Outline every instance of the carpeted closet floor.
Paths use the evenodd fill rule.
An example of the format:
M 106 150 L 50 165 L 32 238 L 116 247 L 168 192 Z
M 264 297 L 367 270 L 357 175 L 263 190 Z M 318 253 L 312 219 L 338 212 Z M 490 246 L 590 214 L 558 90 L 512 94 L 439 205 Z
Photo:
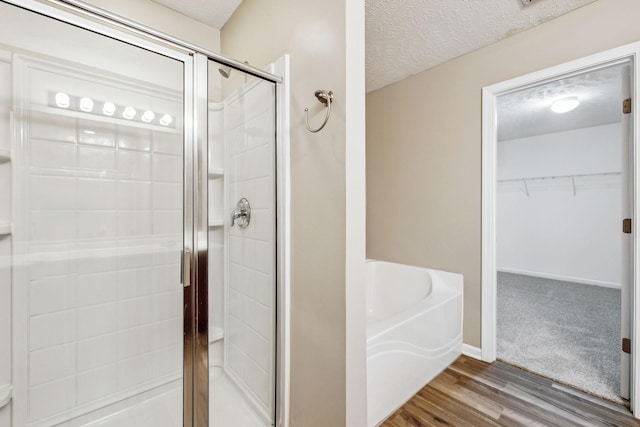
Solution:
M 619 396 L 620 372 L 620 290 L 506 273 L 498 273 L 497 302 L 497 355 L 500 360 L 619 403 L 624 402 Z

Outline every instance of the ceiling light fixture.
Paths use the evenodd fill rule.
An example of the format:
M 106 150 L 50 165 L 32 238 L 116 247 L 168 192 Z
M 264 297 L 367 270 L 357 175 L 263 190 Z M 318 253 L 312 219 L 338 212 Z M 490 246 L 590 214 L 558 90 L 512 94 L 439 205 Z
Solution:
M 55 101 L 57 106 L 61 108 L 68 108 L 70 105 L 70 99 L 69 95 L 63 92 L 57 92 L 55 96 Z
M 84 97 L 80 99 L 80 103 L 79 105 L 81 110 L 85 112 L 90 112 L 94 109 L 94 104 L 93 100 L 87 97 Z
M 578 107 L 580 103 L 577 97 L 573 96 L 574 97 L 568 97 L 562 98 L 554 102 L 551 106 L 551 110 L 556 113 L 566 113 L 571 111 Z
M 105 102 L 103 106 L 103 114 L 107 116 L 111 116 L 115 113 L 116 109 L 116 107 L 114 103 L 110 102 Z
M 148 110 L 144 112 L 141 118 L 142 121 L 146 123 L 148 123 L 152 122 L 155 118 L 155 114 L 151 111 Z
M 122 114 L 122 116 L 126 119 L 130 120 L 134 118 L 136 114 L 136 109 L 130 106 L 127 106 L 124 110 Z
M 164 126 L 169 126 L 173 121 L 172 115 L 166 114 L 164 115 L 163 115 L 159 121 L 160 124 Z

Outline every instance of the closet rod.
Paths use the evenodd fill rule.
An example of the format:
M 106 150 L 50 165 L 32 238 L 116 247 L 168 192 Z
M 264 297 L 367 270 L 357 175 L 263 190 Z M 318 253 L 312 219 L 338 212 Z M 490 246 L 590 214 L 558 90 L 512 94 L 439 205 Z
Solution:
M 545 180 L 549 179 L 551 180 L 555 179 L 572 178 L 592 177 L 599 176 L 606 176 L 621 175 L 621 172 L 606 172 L 602 173 L 581 174 L 567 175 L 563 175 L 549 176 L 539 177 L 521 178 L 503 179 L 499 179 L 497 182 L 501 183 L 506 182 L 520 182 L 524 181 Z

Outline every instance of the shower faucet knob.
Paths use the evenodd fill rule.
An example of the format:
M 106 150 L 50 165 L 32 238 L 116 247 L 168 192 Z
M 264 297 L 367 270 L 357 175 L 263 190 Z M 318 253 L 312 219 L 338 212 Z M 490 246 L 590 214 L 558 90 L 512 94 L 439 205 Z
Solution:
M 237 223 L 240 228 L 247 228 L 250 222 L 251 214 L 251 208 L 249 202 L 246 198 L 241 198 L 238 202 L 235 209 L 231 212 L 231 226 L 233 226 Z

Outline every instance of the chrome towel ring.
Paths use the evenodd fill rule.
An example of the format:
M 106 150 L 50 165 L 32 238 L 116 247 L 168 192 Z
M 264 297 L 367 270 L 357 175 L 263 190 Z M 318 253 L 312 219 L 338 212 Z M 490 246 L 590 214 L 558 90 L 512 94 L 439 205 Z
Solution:
M 310 127 L 308 118 L 308 114 L 309 108 L 305 108 L 305 118 L 306 126 L 307 130 L 313 133 L 316 133 L 323 129 L 327 123 L 331 113 L 331 103 L 332 105 L 334 95 L 332 91 L 321 90 L 317 90 L 315 93 L 316 98 L 327 107 L 326 115 L 324 120 L 320 127 L 314 130 Z

